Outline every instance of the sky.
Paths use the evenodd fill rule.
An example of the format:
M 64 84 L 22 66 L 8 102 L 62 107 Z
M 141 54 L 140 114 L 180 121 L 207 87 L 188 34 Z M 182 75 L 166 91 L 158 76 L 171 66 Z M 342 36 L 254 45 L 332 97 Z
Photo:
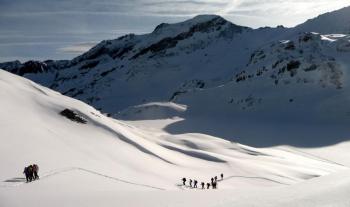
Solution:
M 236 24 L 257 28 L 257 27 L 282 25 L 292 27 L 320 14 L 342 8 L 350 5 L 350 0 L 0 0 L 0 62 L 16 60 L 24 61 L 32 59 L 38 60 L 55 59 L 70 59 L 86 51 L 94 45 L 105 39 L 113 39 L 128 33 L 142 34 L 151 32 L 160 22 L 173 23 L 185 20 L 200 14 L 217 14 Z

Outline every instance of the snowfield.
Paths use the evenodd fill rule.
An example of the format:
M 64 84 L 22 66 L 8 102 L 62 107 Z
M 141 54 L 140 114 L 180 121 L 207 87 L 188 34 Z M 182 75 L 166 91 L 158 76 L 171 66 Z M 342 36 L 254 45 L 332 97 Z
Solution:
M 345 193 L 349 186 L 348 168 L 340 164 L 283 146 L 272 148 L 254 148 L 207 135 L 194 133 L 173 135 L 162 130 L 163 126 L 180 120 L 179 118 L 123 122 L 105 116 L 93 108 L 79 101 L 65 96 L 16 75 L 0 70 L 1 122 L 1 131 L 0 162 L 2 169 L 0 176 L 0 206 L 114 206 L 191 206 L 199 204 L 205 206 L 229 206 L 233 205 L 248 206 L 259 204 L 259 206 L 278 206 L 285 203 L 291 206 L 313 204 L 334 204 L 334 196 L 342 196 L 337 203 L 345 205 L 349 200 Z M 194 189 L 181 185 L 181 178 L 185 177 L 207 182 L 214 176 L 218 176 L 224 172 L 224 180 L 220 181 L 217 190 L 206 190 Z M 22 172 L 25 165 L 36 163 L 40 166 L 40 180 L 25 184 Z M 58 113 L 67 108 L 76 112 L 88 122 L 85 124 L 74 122 Z M 187 108 L 173 104 L 156 104 L 182 111 Z M 318 196 L 322 196 L 321 202 Z
M 104 40 L 87 52 L 71 60 L 14 62 L 0 63 L 0 152 L 0 207 L 75 206 L 160 206 L 246 206 L 269 207 L 291 206 L 350 206 L 350 141 L 350 80 L 349 76 L 350 56 L 350 6 L 340 10 L 319 16 L 293 28 L 262 28 L 254 29 L 234 24 L 217 15 L 200 15 L 180 23 L 158 25 L 152 33 L 140 35 L 131 34 L 112 40 Z M 40 180 L 27 184 L 22 173 L 25 166 L 35 163 L 39 165 Z M 189 179 L 207 183 L 215 176 L 219 176 L 218 189 L 196 189 L 189 186 Z M 181 181 L 184 176 L 188 179 L 184 187 Z M 221 173 L 225 174 L 223 181 L 219 177 Z

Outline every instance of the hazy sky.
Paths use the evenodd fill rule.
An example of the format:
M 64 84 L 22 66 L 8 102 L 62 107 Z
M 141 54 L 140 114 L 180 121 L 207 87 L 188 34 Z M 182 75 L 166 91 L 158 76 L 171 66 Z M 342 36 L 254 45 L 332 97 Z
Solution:
M 37 59 L 41 60 L 48 59 L 69 59 L 81 53 L 89 48 L 94 44 L 104 39 L 112 39 L 127 33 L 133 33 L 140 34 L 152 31 L 157 24 L 164 22 L 171 23 L 185 20 L 199 14 L 218 14 L 234 23 L 246 26 L 254 27 L 283 25 L 291 27 L 301 23 L 322 13 L 335 10 L 350 5 L 350 0 L 0 0 L 0 61 Z

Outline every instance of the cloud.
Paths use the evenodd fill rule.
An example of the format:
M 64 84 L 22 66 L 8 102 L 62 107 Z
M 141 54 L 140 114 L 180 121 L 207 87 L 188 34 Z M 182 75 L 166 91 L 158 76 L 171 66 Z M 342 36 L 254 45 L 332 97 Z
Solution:
M 158 14 L 166 15 L 164 14 L 173 15 L 184 15 L 206 13 L 217 13 L 221 8 L 226 7 L 228 3 L 226 0 L 222 1 L 218 0 L 219 1 L 189 0 L 182 0 L 164 1 L 151 1 L 142 3 L 140 8 L 146 13 L 152 15 L 160 15 Z
M 94 16 L 94 18 L 115 18 L 128 19 L 128 17 L 137 18 L 148 16 L 147 17 L 161 18 L 166 17 L 170 18 L 177 17 L 182 17 L 187 18 L 199 14 L 218 14 L 223 16 L 234 22 L 240 21 L 240 18 L 235 19 L 235 16 L 253 16 L 251 17 L 259 16 L 264 19 L 271 20 L 271 24 L 267 21 L 255 22 L 247 23 L 247 26 L 251 26 L 256 27 L 258 23 L 261 26 L 274 26 L 277 18 L 281 21 L 285 21 L 285 24 L 291 26 L 300 23 L 300 19 L 306 19 L 327 11 L 338 9 L 345 6 L 350 5 L 349 0 L 247 0 L 116 0 L 101 0 L 97 1 L 87 0 L 53 0 L 49 1 L 45 0 L 0 0 L 2 5 L 0 8 L 0 17 L 17 18 L 35 16 L 39 16 L 38 18 L 45 16 L 55 17 L 56 19 L 63 18 L 67 15 L 73 17 L 71 18 Z M 298 15 L 292 17 L 288 15 Z M 290 19 L 286 19 L 287 15 Z
M 220 15 L 224 16 L 229 19 L 241 24 L 254 27 L 283 25 L 291 27 L 304 22 L 308 19 L 316 17 L 320 14 L 342 8 L 350 5 L 349 0 L 335 0 L 331 1 L 327 0 L 243 0 L 235 0 L 237 1 L 232 1 L 228 7 L 220 11 Z
M 86 43 L 80 43 L 72 45 L 59 48 L 58 51 L 63 53 L 76 55 L 81 54 L 87 51 L 97 44 L 97 42 L 88 42 Z
M 294 26 L 320 14 L 350 5 L 349 0 L 100 0 L 96 1 L 90 0 L 0 0 L 0 58 L 21 56 L 26 57 L 31 54 L 36 57 L 59 59 L 72 57 L 87 50 L 95 43 L 105 39 L 113 39 L 130 32 L 138 34 L 150 32 L 161 22 L 170 23 L 180 22 L 199 14 L 218 14 L 237 24 L 251 27 L 274 26 L 281 25 Z

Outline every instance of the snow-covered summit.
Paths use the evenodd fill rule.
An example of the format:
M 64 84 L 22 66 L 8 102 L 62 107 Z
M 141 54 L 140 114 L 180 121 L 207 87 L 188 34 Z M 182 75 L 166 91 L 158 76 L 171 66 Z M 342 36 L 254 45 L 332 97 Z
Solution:
M 242 28 L 249 29 L 246 27 L 242 27 L 234 24 L 228 21 L 222 17 L 218 15 L 199 15 L 183 22 L 173 24 L 169 24 L 163 23 L 157 26 L 153 32 L 153 34 L 160 35 L 168 36 L 176 34 L 178 34 L 191 30 L 196 30 L 201 32 L 202 31 L 203 32 L 211 30 L 219 30 L 226 25 L 228 25 L 231 27 Z
M 137 35 L 129 34 L 114 40 L 103 41 L 83 55 L 73 59 L 73 63 L 88 59 L 94 59 L 99 56 L 108 55 L 114 59 L 119 58 L 130 58 L 134 59 L 140 56 L 144 56 L 147 52 L 154 53 L 162 53 L 166 50 L 177 46 L 186 40 L 193 43 L 200 41 L 195 39 L 196 35 L 204 44 L 209 44 L 210 39 L 208 38 L 215 39 L 224 36 L 230 38 L 235 34 L 250 29 L 248 28 L 235 25 L 219 16 L 213 15 L 200 15 L 183 22 L 172 24 L 163 23 L 157 26 L 153 32 L 145 35 Z

